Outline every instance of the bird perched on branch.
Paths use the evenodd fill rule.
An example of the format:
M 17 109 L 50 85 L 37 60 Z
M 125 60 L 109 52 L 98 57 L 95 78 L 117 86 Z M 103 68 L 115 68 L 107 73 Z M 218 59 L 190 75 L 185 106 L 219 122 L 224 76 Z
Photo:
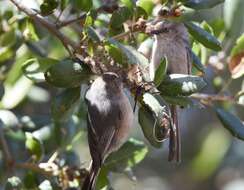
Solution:
M 155 40 L 153 44 L 151 59 L 150 63 L 149 68 L 150 77 L 153 82 L 155 73 L 163 58 L 166 57 L 168 61 L 168 72 L 171 74 L 175 73 L 180 74 L 191 74 L 191 59 L 189 45 L 189 39 L 187 30 L 183 23 L 174 22 L 169 20 L 157 18 L 154 22 L 148 24 L 146 28 L 146 32 L 153 35 Z M 174 125 L 171 131 L 170 140 L 170 146 L 169 161 L 173 160 L 180 161 L 180 139 L 178 123 L 178 115 L 181 111 L 175 106 L 171 106 L 171 112 Z
M 105 73 L 94 81 L 86 93 L 85 98 L 87 104 L 88 110 L 87 122 L 88 132 L 88 139 L 91 157 L 92 157 L 92 161 L 90 171 L 83 184 L 82 190 L 94 190 L 95 188 L 96 179 L 99 173 L 100 169 L 106 158 L 110 153 L 117 150 L 126 140 L 128 136 L 129 131 L 133 124 L 133 112 L 130 103 L 128 99 L 123 91 L 123 86 L 121 80 L 117 74 L 110 72 Z

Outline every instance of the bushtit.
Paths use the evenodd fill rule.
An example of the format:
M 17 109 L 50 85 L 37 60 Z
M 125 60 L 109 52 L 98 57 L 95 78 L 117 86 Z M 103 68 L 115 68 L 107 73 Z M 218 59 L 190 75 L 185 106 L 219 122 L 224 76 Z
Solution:
M 133 112 L 130 103 L 128 99 L 123 91 L 123 86 L 121 81 L 117 74 L 110 72 L 105 73 L 94 81 L 86 93 L 85 98 L 88 108 L 87 124 L 88 130 L 88 139 L 91 157 L 92 157 L 92 161 L 90 171 L 83 184 L 82 190 L 92 190 L 95 188 L 95 184 L 99 171 L 107 156 L 112 152 L 117 150 L 126 140 L 128 136 L 131 127 L 133 123 Z
M 189 39 L 187 30 L 183 23 L 179 23 L 167 20 L 163 20 L 159 21 L 155 20 L 157 21 L 148 26 L 146 30 L 149 34 L 154 34 L 155 41 L 154 41 L 150 64 L 149 67 L 150 76 L 151 80 L 154 80 L 155 72 L 163 58 L 166 57 L 169 63 L 168 68 L 169 73 L 187 74 L 191 74 L 191 60 L 189 48 Z M 178 115 L 182 112 L 175 106 L 171 106 L 171 112 L 174 124 L 170 132 L 170 143 L 169 148 L 170 146 L 169 161 L 173 160 L 180 161 L 180 137 L 178 123 Z
M 190 74 L 191 70 L 191 60 L 189 50 L 189 44 L 188 33 L 186 28 L 184 24 L 166 20 L 163 20 L 147 28 L 148 33 L 154 34 L 155 41 L 154 41 L 151 59 L 149 68 L 151 80 L 153 80 L 155 72 L 158 67 L 164 56 L 167 58 L 169 65 L 168 69 L 170 73 L 186 74 Z

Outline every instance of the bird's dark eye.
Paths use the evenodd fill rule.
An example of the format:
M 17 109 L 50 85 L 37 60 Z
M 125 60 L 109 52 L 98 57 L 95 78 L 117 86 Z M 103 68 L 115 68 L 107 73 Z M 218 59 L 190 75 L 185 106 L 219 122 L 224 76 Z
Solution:
M 170 31 L 169 28 L 165 28 L 164 31 L 166 33 L 168 33 Z

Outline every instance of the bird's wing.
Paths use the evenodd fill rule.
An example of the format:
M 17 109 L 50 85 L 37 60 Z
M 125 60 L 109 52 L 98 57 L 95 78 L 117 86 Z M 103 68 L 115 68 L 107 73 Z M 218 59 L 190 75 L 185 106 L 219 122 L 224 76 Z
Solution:
M 109 150 L 111 146 L 112 141 L 117 129 L 119 120 L 120 120 L 120 113 L 121 111 L 118 106 L 114 105 L 112 107 L 109 113 L 105 114 L 101 113 L 100 112 L 96 107 L 88 104 L 88 117 L 87 121 L 88 131 L 88 139 L 90 151 L 93 161 L 97 163 L 102 164 L 107 155 Z

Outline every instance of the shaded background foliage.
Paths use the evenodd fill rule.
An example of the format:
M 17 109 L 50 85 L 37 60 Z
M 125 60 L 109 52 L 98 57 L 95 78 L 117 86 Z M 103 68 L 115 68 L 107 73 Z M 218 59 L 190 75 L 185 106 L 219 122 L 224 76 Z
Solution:
M 86 136 L 86 108 L 82 99 L 87 85 L 80 87 L 80 81 L 89 81 L 91 78 L 89 69 L 81 65 L 79 61 L 68 60 L 69 54 L 62 43 L 39 24 L 23 14 L 8 0 L 2 0 L 0 4 L 0 108 L 0 133 L 1 137 L 0 168 L 0 188 L 13 189 L 13 185 L 17 189 L 56 189 L 77 187 L 87 172 L 84 168 L 89 165 L 89 154 Z M 213 104 L 223 108 L 211 108 L 204 106 L 213 103 L 212 96 L 206 97 L 201 97 L 203 108 L 194 98 L 193 105 L 186 109 L 180 119 L 182 144 L 182 164 L 167 163 L 167 141 L 162 145 L 155 143 L 150 135 L 146 138 L 136 121 L 130 140 L 124 145 L 120 151 L 110 156 L 102 170 L 98 182 L 98 188 L 105 188 L 109 184 L 115 189 L 206 189 L 235 190 L 244 189 L 243 143 L 240 139 L 244 139 L 243 126 L 244 113 L 243 108 L 244 100 L 243 93 L 244 87 L 243 76 L 244 38 L 243 34 L 244 22 L 242 15 L 244 4 L 243 0 L 204 0 L 200 1 L 184 0 L 186 9 L 181 18 L 185 21 L 196 21 L 208 32 L 215 36 L 221 42 L 222 50 L 208 35 L 201 31 L 197 32 L 191 24 L 187 25 L 191 34 L 192 50 L 196 54 L 194 74 L 200 75 L 202 70 L 206 71 L 204 77 L 207 85 L 202 92 L 206 94 L 218 94 L 224 99 Z M 129 25 L 127 21 L 132 15 L 137 18 L 141 15 L 151 18 L 155 11 L 157 5 L 165 1 L 139 0 L 136 5 L 133 0 L 121 0 L 117 3 L 122 7 L 112 14 L 107 6 L 107 11 L 91 11 L 99 8 L 103 2 L 98 0 L 90 1 L 84 0 L 38 1 L 22 0 L 21 3 L 28 7 L 41 12 L 43 16 L 48 17 L 51 21 L 56 22 L 58 18 L 65 21 L 80 18 L 78 23 L 66 26 L 63 22 L 57 22 L 56 26 L 64 33 L 76 41 L 83 39 L 88 47 L 89 56 L 97 53 L 96 48 L 101 41 L 100 34 L 108 33 L 110 38 L 124 32 L 123 22 Z M 125 60 L 126 56 L 139 56 L 125 44 L 138 48 L 147 37 L 143 34 L 138 34 L 133 41 L 125 40 L 121 43 L 110 39 L 105 47 L 111 57 L 123 65 L 129 64 Z M 139 119 L 143 127 L 147 121 L 144 115 Z M 172 88 L 166 80 L 163 89 Z M 186 103 L 181 101 L 174 99 L 179 104 Z M 149 51 L 146 45 L 141 49 Z M 131 13 L 137 4 L 137 10 Z M 109 6 L 113 1 L 106 1 Z M 167 94 L 163 97 L 173 98 Z M 94 20 L 96 12 L 99 16 Z M 162 69 L 159 76 L 166 70 Z M 233 138 L 229 132 L 238 138 Z

